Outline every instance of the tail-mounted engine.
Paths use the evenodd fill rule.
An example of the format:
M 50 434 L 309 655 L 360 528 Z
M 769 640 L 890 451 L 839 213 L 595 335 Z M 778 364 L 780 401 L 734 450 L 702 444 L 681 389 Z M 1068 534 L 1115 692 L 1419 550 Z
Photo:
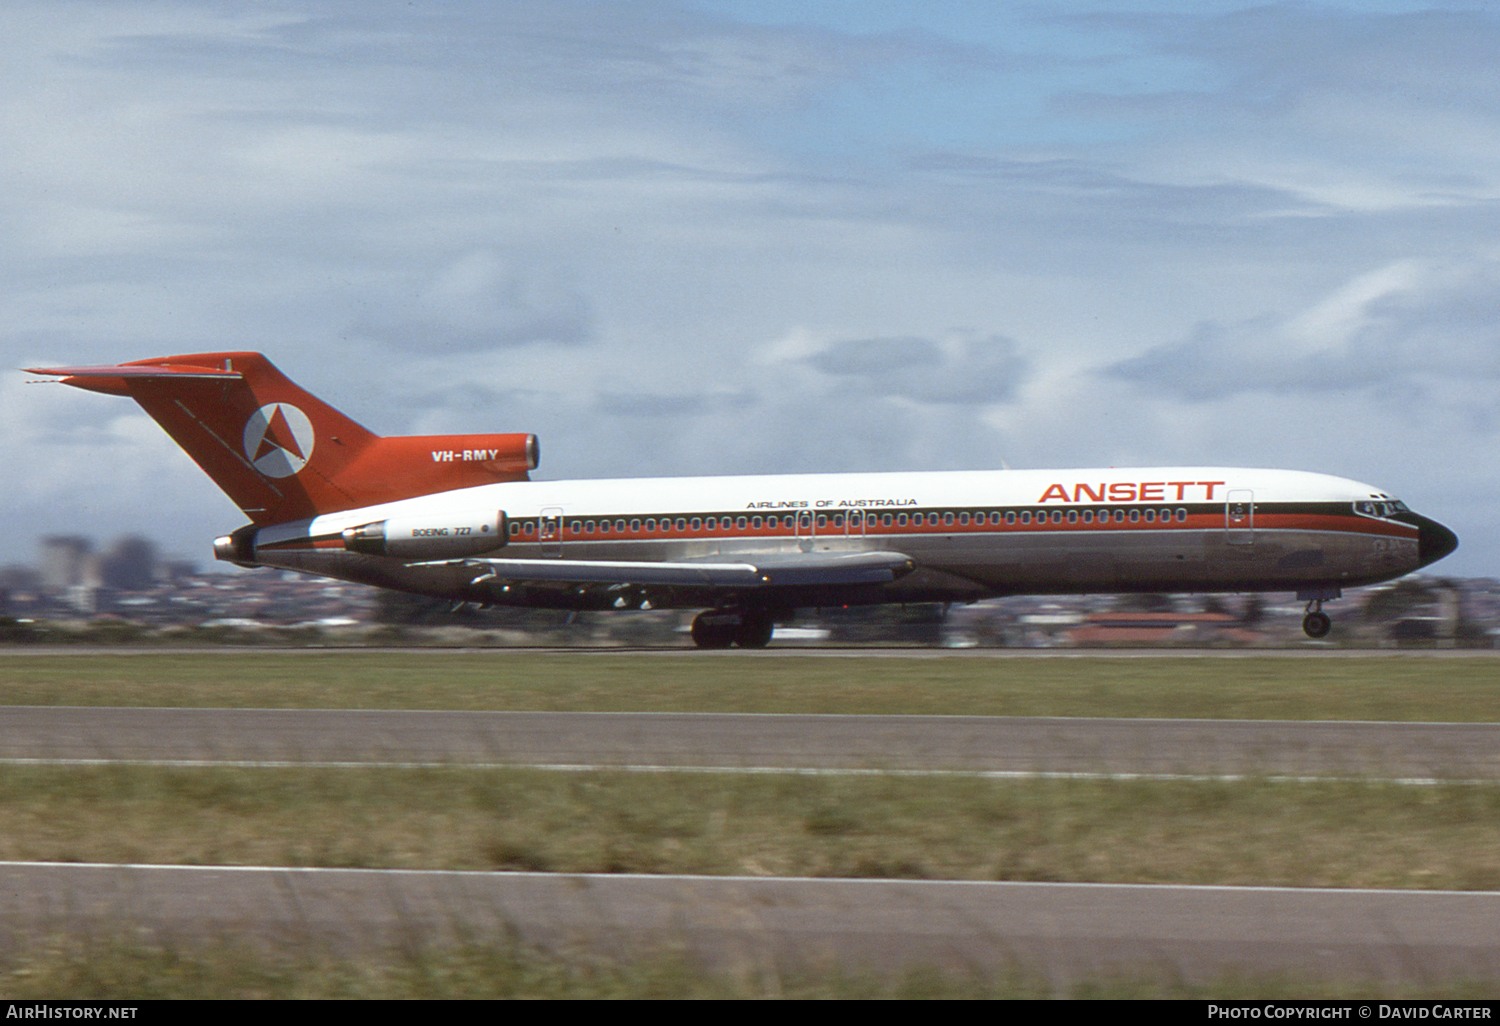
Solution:
M 233 563 L 249 570 L 258 566 L 255 555 L 255 543 L 259 528 L 253 525 L 246 525 L 227 535 L 216 538 L 213 544 L 213 550 L 216 559 Z
M 407 559 L 442 559 L 472 556 L 498 549 L 507 543 L 508 525 L 504 511 L 491 510 L 455 514 L 446 516 L 427 514 L 401 516 L 346 529 L 342 533 L 343 546 L 348 551 L 362 554 Z

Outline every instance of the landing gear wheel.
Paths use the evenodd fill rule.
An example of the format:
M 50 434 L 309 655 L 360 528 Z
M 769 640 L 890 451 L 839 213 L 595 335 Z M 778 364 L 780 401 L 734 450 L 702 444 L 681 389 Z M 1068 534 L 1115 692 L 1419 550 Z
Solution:
M 740 625 L 721 611 L 709 610 L 696 616 L 691 626 L 691 637 L 698 648 L 714 649 L 729 648 L 734 642 Z
M 741 614 L 741 622 L 735 633 L 735 643 L 744 648 L 761 648 L 766 647 L 772 636 L 774 624 L 770 615 L 762 611 L 747 611 Z
M 1308 638 L 1319 639 L 1326 637 L 1329 633 L 1332 625 L 1331 618 L 1326 614 L 1320 611 L 1306 613 L 1303 623 L 1303 629 Z

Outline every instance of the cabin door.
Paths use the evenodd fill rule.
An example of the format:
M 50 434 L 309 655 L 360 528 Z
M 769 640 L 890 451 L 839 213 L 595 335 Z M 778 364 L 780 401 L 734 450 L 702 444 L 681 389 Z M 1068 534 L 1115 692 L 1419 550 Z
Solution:
M 815 515 L 811 510 L 803 509 L 797 512 L 795 522 L 795 528 L 798 547 L 803 551 L 809 551 L 813 548 L 815 533 Z
M 1228 492 L 1226 497 L 1225 516 L 1226 539 L 1229 544 L 1242 545 L 1252 545 L 1254 540 L 1254 512 L 1253 491 L 1245 489 L 1235 489 Z
M 542 557 L 558 557 L 562 556 L 563 510 L 558 507 L 549 507 L 541 510 L 539 520 L 539 540 Z

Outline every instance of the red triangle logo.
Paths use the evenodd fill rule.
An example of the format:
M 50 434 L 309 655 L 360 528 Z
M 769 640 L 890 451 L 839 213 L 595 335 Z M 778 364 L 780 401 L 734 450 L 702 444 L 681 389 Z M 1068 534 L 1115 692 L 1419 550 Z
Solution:
M 294 456 L 300 461 L 305 461 L 305 457 L 282 411 L 282 407 L 277 404 L 252 458 L 252 462 L 257 462 L 268 453 L 278 448 Z

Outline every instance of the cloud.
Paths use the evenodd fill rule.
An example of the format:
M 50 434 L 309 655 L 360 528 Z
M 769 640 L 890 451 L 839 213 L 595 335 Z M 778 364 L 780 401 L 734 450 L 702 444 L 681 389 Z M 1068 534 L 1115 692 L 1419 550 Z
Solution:
M 1352 280 L 1306 310 L 1290 316 L 1264 316 L 1235 324 L 1201 323 L 1183 340 L 1154 347 L 1139 355 L 1106 365 L 1100 372 L 1106 377 L 1134 382 L 1154 392 L 1200 403 L 1251 392 L 1310 393 L 1372 389 L 1409 393 L 1431 391 L 1431 380 L 1500 379 L 1500 261 L 1481 261 L 1462 266 L 1402 260 Z
M 89 395 L 52 383 L 34 384 L 27 374 L 0 372 L 0 434 L 7 442 L 0 450 L 0 474 L 6 482 L 3 510 L 11 536 L 1 561 L 31 556 L 35 539 L 43 533 L 82 533 L 104 538 L 142 531 L 163 539 L 174 553 L 188 545 L 206 557 L 207 543 L 220 528 L 237 526 L 242 516 L 163 431 L 132 403 L 97 395 Z M 201 518 L 206 530 L 185 539 L 172 530 L 186 514 Z
M 502 348 L 536 343 L 581 344 L 592 339 L 594 315 L 590 306 L 560 272 L 519 267 L 486 250 L 469 253 L 449 263 L 410 297 L 389 297 L 382 310 L 365 315 L 356 330 L 409 351 Z
M 1015 341 L 1002 335 L 960 338 L 944 343 L 918 337 L 876 338 L 838 342 L 806 360 L 824 374 L 856 383 L 859 388 L 878 395 L 903 397 L 923 403 L 977 405 L 1009 401 L 1030 372 L 1030 361 L 1020 353 Z
M 1418 484 L 1487 530 L 1493 504 L 1465 497 L 1500 492 L 1496 348 L 1500 172 L 1500 18 L 1482 10 L 1395 15 L 1306 5 L 1048 5 L 892 5 L 454 0 L 443 5 L 315 0 L 279 12 L 206 0 L 52 3 L 21 0 L 1 6 L 0 105 L 0 292 L 7 312 L 0 366 L 112 360 L 216 349 L 262 349 L 292 377 L 383 433 L 533 429 L 544 436 L 547 477 L 1069 465 L 1223 460 L 1363 474 L 1419 500 Z M 6 394 L 0 422 L 12 540 L 63 519 L 89 525 L 140 514 L 166 537 L 206 538 L 237 523 L 225 500 L 128 403 L 57 388 Z M 171 483 L 159 497 L 130 467 Z M 1468 536 L 1458 558 L 1484 562 Z
M 1142 179 L 1175 184 L 1239 184 L 1294 196 L 1300 213 L 1387 212 L 1493 199 L 1500 190 L 1500 160 L 1491 144 L 1500 106 L 1500 73 L 1490 56 L 1500 44 L 1500 22 L 1488 12 L 1427 10 L 1391 14 L 1306 4 L 1277 4 L 1216 13 L 1149 14 L 1068 18 L 1069 24 L 1111 28 L 1129 42 L 1124 49 L 1136 60 L 1150 54 L 1192 70 L 1156 86 L 1146 74 L 1133 82 L 1123 75 L 1111 90 L 1061 88 L 1050 101 L 1055 116 L 1113 128 L 1125 144 L 1111 148 Z
M 595 407 L 598 412 L 609 415 L 633 418 L 699 418 L 746 410 L 756 405 L 757 399 L 753 393 L 741 391 L 700 394 L 665 394 L 604 392 L 598 396 Z

